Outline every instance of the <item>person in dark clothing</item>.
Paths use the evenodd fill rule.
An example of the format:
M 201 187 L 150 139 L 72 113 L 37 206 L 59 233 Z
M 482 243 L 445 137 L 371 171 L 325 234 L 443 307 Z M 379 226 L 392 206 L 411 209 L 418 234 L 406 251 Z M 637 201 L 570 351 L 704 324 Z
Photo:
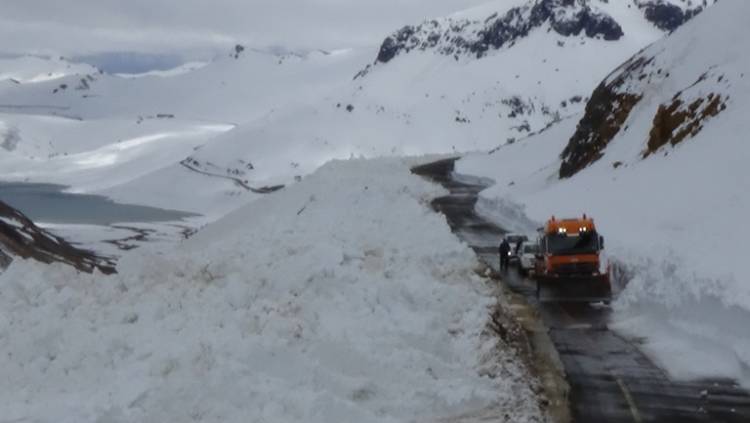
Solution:
M 499 247 L 500 263 L 500 267 L 501 271 L 507 271 L 509 264 L 509 254 L 511 247 L 507 240 L 503 239 Z

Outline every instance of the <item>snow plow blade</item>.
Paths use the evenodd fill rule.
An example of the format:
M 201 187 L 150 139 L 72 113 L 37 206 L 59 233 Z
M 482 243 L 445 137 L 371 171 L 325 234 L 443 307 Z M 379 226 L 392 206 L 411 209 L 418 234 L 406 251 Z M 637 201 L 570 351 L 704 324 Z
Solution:
M 609 275 L 603 275 L 579 276 L 536 276 L 536 297 L 542 301 L 567 302 L 603 302 L 608 303 L 612 296 Z

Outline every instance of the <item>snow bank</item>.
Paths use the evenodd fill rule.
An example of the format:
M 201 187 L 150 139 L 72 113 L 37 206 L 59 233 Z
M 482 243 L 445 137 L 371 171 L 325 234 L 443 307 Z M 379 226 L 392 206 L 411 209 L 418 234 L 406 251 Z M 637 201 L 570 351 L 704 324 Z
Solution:
M 120 276 L 109 278 L 76 274 L 60 266 L 41 267 L 17 260 L 0 278 L 0 406 L 4 419 L 59 422 L 270 421 L 330 422 L 335 421 L 426 421 L 491 409 L 517 423 L 542 420 L 527 374 L 512 351 L 495 348 L 498 341 L 484 333 L 489 308 L 495 303 L 493 290 L 473 272 L 477 264 L 474 254 L 451 234 L 443 218 L 430 210 L 428 200 L 442 191 L 409 173 L 406 163 L 396 160 L 332 162 L 293 187 L 258 200 L 211 225 L 170 253 L 142 250 L 123 259 Z
M 737 280 L 735 275 L 725 273 L 723 269 L 718 269 L 713 273 L 697 273 L 693 264 L 670 251 L 648 257 L 621 255 L 617 257 L 628 262 L 633 277 L 614 305 L 615 315 L 612 328 L 633 337 L 645 338 L 644 349 L 658 364 L 679 379 L 693 379 L 723 377 L 736 380 L 746 387 L 750 387 L 750 336 L 748 336 L 747 323 L 750 319 L 750 293 L 744 280 Z M 706 260 L 717 264 L 721 258 L 708 256 Z
M 721 1 L 667 38 L 638 54 L 654 60 L 643 71 L 624 76 L 626 90 L 642 96 L 619 132 L 605 148 L 603 157 L 568 180 L 557 180 L 561 153 L 576 128 L 567 121 L 533 138 L 503 148 L 490 155 L 477 155 L 458 162 L 457 172 L 492 178 L 497 184 L 482 193 L 482 205 L 500 201 L 517 204 L 531 220 L 540 222 L 552 216 L 591 214 L 607 240 L 609 252 L 634 275 L 615 303 L 614 327 L 633 337 L 645 338 L 644 349 L 677 378 L 728 377 L 750 386 L 750 335 L 746 323 L 750 318 L 750 290 L 744 249 L 750 230 L 744 223 L 750 210 L 750 175 L 747 171 L 748 146 L 745 134 L 750 132 L 746 112 L 750 106 L 750 61 L 736 40 L 748 38 L 747 27 L 741 17 L 750 13 L 750 3 Z M 727 100 L 716 116 L 706 116 L 686 139 L 677 145 L 667 144 L 646 155 L 651 131 L 660 107 L 682 97 L 687 105 L 707 96 Z

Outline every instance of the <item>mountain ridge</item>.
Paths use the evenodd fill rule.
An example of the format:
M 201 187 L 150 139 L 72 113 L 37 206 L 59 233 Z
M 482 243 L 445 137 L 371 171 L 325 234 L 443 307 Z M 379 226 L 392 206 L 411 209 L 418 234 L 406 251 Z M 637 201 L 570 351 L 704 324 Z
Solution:
M 608 0 L 530 0 L 503 13 L 495 12 L 488 15 L 471 17 L 459 16 L 427 20 L 420 24 L 404 26 L 384 39 L 374 62 L 358 73 L 355 79 L 366 75 L 373 66 L 387 63 L 398 56 L 415 51 L 433 51 L 440 55 L 453 56 L 457 61 L 462 56 L 472 56 L 479 59 L 491 52 L 513 44 L 520 39 L 528 36 L 531 31 L 547 26 L 547 31 L 552 31 L 565 37 L 583 36 L 589 38 L 598 38 L 610 41 L 619 40 L 625 34 L 618 20 L 604 9 L 609 4 Z M 643 18 L 660 30 L 666 32 L 672 31 L 703 11 L 709 4 L 708 0 L 696 6 L 675 0 L 630 0 L 628 7 L 634 6 L 641 11 Z

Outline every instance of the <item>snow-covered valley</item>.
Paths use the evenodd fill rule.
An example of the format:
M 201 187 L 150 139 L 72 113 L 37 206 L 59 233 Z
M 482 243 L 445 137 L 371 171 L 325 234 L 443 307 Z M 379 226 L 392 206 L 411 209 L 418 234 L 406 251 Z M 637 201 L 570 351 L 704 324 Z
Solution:
M 0 86 L 6 151 L 1 158 L 4 180 L 54 182 L 69 185 L 72 191 L 105 194 L 117 200 L 209 214 L 209 222 L 253 197 L 228 179 L 189 176 L 185 162 L 197 171 L 240 180 L 252 187 L 284 185 L 310 173 L 328 160 L 364 156 L 437 154 L 490 149 L 509 139 L 520 139 L 560 119 L 581 112 L 594 86 L 616 66 L 641 48 L 665 34 L 647 19 L 645 10 L 627 2 L 592 2 L 592 7 L 573 6 L 565 22 L 554 17 L 569 10 L 557 1 L 543 1 L 545 16 L 536 16 L 538 7 L 529 10 L 530 1 L 493 1 L 436 22 L 431 32 L 440 35 L 440 26 L 459 25 L 466 34 L 453 35 L 431 48 L 422 47 L 400 52 L 385 64 L 382 57 L 392 35 L 379 46 L 299 53 L 277 53 L 238 45 L 203 66 L 134 78 L 71 67 L 66 76 L 35 83 L 3 82 Z M 481 57 L 469 52 L 446 55 L 456 42 L 483 30 L 479 22 L 507 19 L 519 13 L 523 29 L 495 29 L 514 33 L 511 43 L 483 46 Z M 621 33 L 615 38 L 576 28 L 583 12 L 613 18 Z M 427 32 L 412 37 L 418 45 L 433 37 Z M 24 58 L 17 60 L 18 73 L 30 67 Z

